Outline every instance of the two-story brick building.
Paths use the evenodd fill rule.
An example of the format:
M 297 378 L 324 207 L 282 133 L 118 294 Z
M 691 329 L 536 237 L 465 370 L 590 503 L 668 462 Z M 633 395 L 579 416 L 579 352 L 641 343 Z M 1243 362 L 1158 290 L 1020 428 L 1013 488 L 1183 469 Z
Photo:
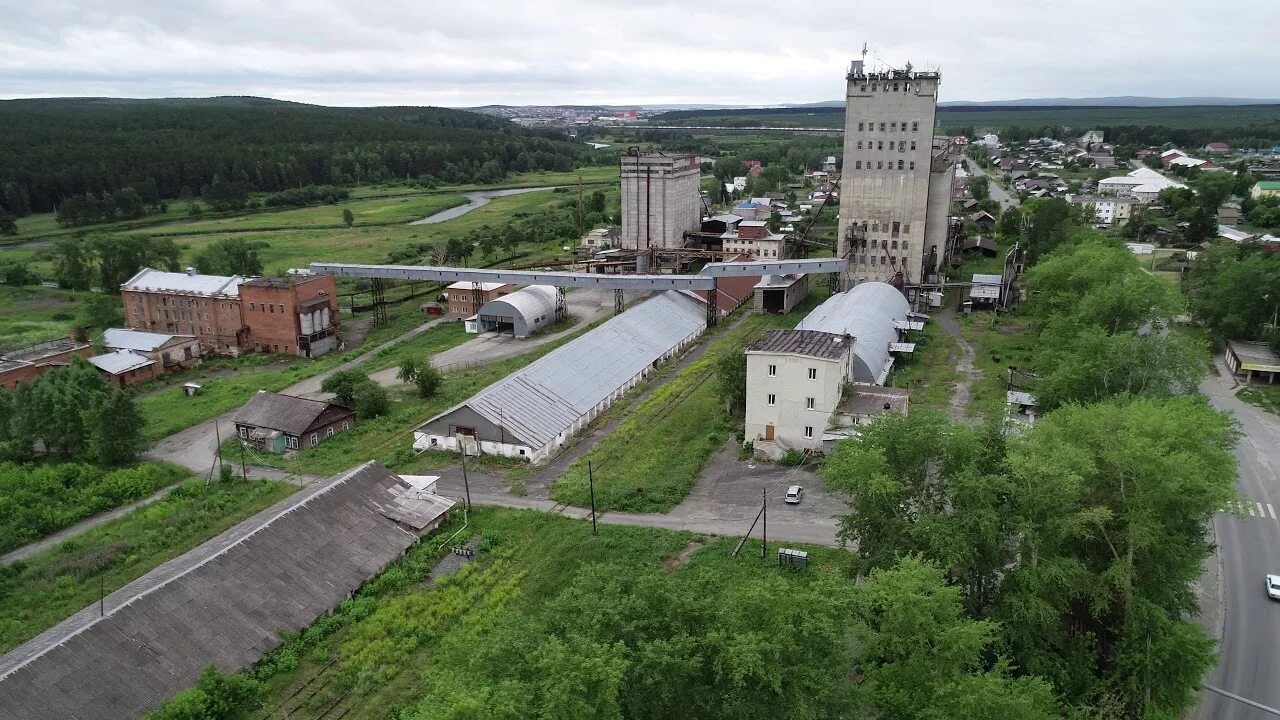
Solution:
M 508 283 L 488 283 L 456 282 L 446 288 L 448 307 L 448 315 L 451 317 L 468 318 L 476 314 L 479 308 L 493 299 L 510 294 L 515 291 L 515 285 Z

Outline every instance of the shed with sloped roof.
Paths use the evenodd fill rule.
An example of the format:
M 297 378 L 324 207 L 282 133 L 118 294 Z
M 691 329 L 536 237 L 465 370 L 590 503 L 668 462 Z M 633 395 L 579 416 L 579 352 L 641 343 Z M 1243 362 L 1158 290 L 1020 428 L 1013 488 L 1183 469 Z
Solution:
M 490 386 L 460 404 L 431 419 L 415 430 L 414 449 L 459 449 L 459 436 L 469 438 L 467 446 L 480 452 L 525 458 L 539 463 L 659 365 L 701 334 L 705 327 L 705 303 L 700 298 L 678 291 L 666 291 L 646 300 Z

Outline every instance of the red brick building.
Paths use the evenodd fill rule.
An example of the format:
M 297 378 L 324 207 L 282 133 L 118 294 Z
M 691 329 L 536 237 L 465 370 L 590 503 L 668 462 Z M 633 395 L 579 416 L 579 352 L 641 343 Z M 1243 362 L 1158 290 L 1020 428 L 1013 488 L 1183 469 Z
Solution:
M 143 270 L 121 286 L 127 327 L 148 332 L 195 336 L 203 353 L 237 354 L 244 349 L 315 357 L 334 349 L 337 344 L 338 314 L 336 284 L 332 275 L 302 275 L 285 278 L 259 278 L 247 280 L 239 276 L 200 275 L 191 269 L 184 273 L 171 273 L 148 268 Z
M 448 305 L 448 316 L 453 317 L 468 318 L 476 314 L 478 308 L 491 300 L 510 294 L 515 291 L 515 285 L 507 283 L 476 283 L 461 281 L 449 285 L 446 290 Z
M 110 383 L 118 387 L 123 388 L 141 383 L 153 379 L 163 372 L 162 367 L 149 357 L 130 350 L 122 349 L 88 358 L 88 362 L 95 366 Z
M 90 343 L 79 340 L 73 332 L 68 337 L 46 342 L 0 354 L 0 386 L 7 390 L 13 390 L 19 382 L 33 380 L 48 371 L 68 365 L 74 356 L 88 357 L 94 354 Z
M 337 346 L 338 306 L 335 278 L 331 275 L 300 275 L 283 278 L 257 278 L 244 281 L 239 285 L 240 309 L 243 325 L 248 328 L 248 346 L 255 350 L 315 357 L 325 354 Z
M 198 275 L 193 268 L 184 273 L 165 272 L 148 268 L 142 270 L 121 286 L 126 327 L 153 332 L 196 336 L 205 353 L 236 354 L 248 343 L 248 327 L 242 322 L 238 287 L 245 279 L 239 276 Z

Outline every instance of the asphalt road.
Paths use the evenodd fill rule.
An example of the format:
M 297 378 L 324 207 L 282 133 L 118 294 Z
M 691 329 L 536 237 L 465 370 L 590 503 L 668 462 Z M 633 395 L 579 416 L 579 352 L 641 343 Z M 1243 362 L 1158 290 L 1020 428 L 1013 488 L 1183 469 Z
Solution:
M 1270 572 L 1280 574 L 1280 455 L 1280 419 L 1234 397 L 1233 382 L 1226 375 L 1205 379 L 1200 388 L 1216 409 L 1233 412 L 1243 434 L 1235 452 L 1238 464 L 1238 486 L 1242 505 L 1235 514 L 1220 514 L 1213 521 L 1221 556 L 1221 628 L 1220 663 L 1207 676 L 1205 683 L 1272 708 L 1280 708 L 1280 603 L 1267 599 L 1263 577 Z M 1266 712 L 1212 692 L 1204 692 L 1194 717 L 1218 720 L 1255 720 L 1274 716 Z
M 996 178 L 988 173 L 980 166 L 975 162 L 971 161 L 968 163 L 970 172 L 976 176 L 985 176 L 989 177 L 989 190 L 991 198 L 999 202 L 1002 211 L 1019 206 L 1019 201 L 1008 193 L 998 182 Z

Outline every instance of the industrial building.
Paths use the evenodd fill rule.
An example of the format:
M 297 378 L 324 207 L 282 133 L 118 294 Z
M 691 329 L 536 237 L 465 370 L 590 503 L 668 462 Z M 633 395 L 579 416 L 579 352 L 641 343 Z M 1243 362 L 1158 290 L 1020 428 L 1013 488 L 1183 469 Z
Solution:
M 903 293 L 889 284 L 867 282 L 828 299 L 791 330 L 773 331 L 747 348 L 747 392 L 744 437 L 753 442 L 756 453 L 775 460 L 788 450 L 815 452 L 829 450 L 832 444 L 857 432 L 853 429 L 884 412 L 907 412 L 907 391 L 881 388 L 893 364 L 894 353 L 912 351 L 913 344 L 898 341 L 906 330 L 922 328 L 922 321 L 911 313 Z
M 706 302 L 682 291 L 664 291 L 626 311 L 426 422 L 414 432 L 414 450 L 440 449 L 457 451 L 463 442 L 468 451 L 524 458 L 535 463 L 545 460 L 573 435 L 649 374 L 664 360 L 673 356 L 702 333 L 706 326 Z
M 314 357 L 330 352 L 337 345 L 338 311 L 336 285 L 332 275 L 297 275 L 286 278 L 247 278 L 199 274 L 193 267 L 180 274 L 145 268 L 121 285 L 126 327 L 133 329 L 164 334 L 193 336 L 198 340 L 202 353 L 237 354 L 246 349 Z
M 8 720 L 131 720 L 149 715 L 175 694 L 194 685 L 207 666 L 229 673 L 248 668 L 294 633 L 328 613 L 446 519 L 455 502 L 435 493 L 431 478 L 399 476 L 373 461 L 313 484 L 186 553 L 163 564 L 0 657 L 0 716 Z
M 474 332 L 489 332 L 510 333 L 517 338 L 527 337 L 539 328 L 554 323 L 556 319 L 557 288 L 547 285 L 533 285 L 488 301 L 477 311 L 474 326 Z
M 68 337 L 40 343 L 0 354 L 0 388 L 13 391 L 19 382 L 29 382 L 49 371 L 68 366 L 74 356 L 87 357 L 93 355 L 93 345 L 77 337 L 73 331 Z
M 937 283 L 947 248 L 948 219 L 953 173 L 949 142 L 935 143 L 933 135 L 940 73 L 890 69 L 867 73 L 863 60 L 854 61 L 847 76 L 847 105 L 838 230 L 839 256 L 850 260 L 846 285 L 870 281 L 884 281 L 901 271 L 908 283 Z
M 702 215 L 700 188 L 700 156 L 685 154 L 625 154 L 620 159 L 622 224 L 618 247 L 629 250 L 637 250 L 681 248 L 685 246 L 685 233 L 699 231 Z
M 761 277 L 759 282 L 754 287 L 754 310 L 759 313 L 784 314 L 789 312 L 809 295 L 808 275 L 802 274 L 789 274 L 787 275 L 766 275 Z
M 200 349 L 198 340 L 193 336 L 162 333 L 156 333 L 127 329 L 114 328 L 103 331 L 102 345 L 109 351 L 126 350 L 146 356 L 157 363 L 161 372 L 170 372 L 180 370 L 193 365 L 200 360 Z
M 510 283 L 494 282 L 470 282 L 460 281 L 448 285 L 445 293 L 448 306 L 448 316 L 458 318 L 469 318 L 477 314 L 479 309 L 488 302 L 494 299 L 515 292 L 515 285 Z

